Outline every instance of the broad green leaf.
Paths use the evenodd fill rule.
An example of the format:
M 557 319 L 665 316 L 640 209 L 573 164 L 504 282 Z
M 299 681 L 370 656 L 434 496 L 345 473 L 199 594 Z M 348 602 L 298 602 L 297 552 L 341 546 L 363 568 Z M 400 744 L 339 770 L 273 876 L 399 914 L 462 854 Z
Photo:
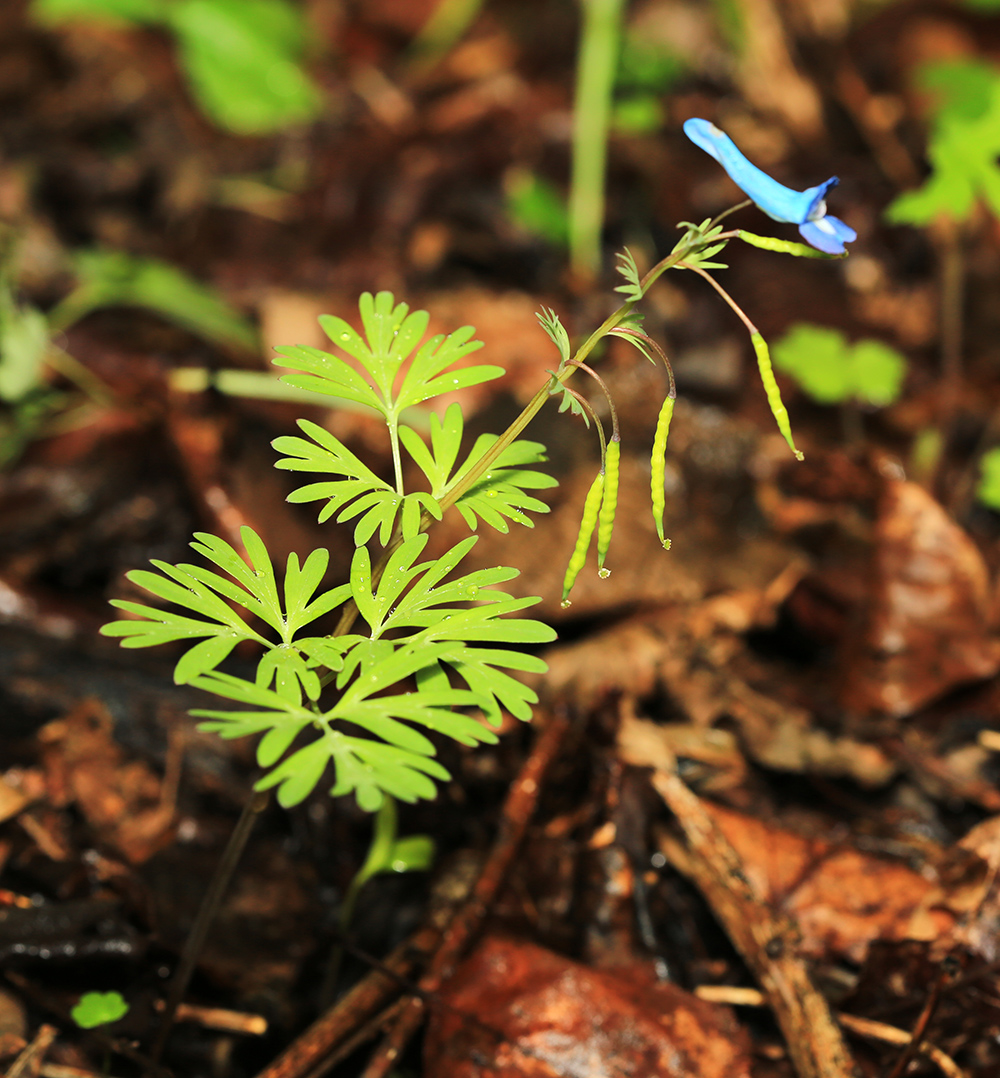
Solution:
M 906 371 L 905 359 L 895 350 L 876 340 L 861 340 L 854 345 L 851 354 L 851 366 L 853 370 L 856 396 L 865 403 L 880 407 L 892 404 L 900 395 Z
M 301 13 L 284 0 L 175 0 L 169 7 L 169 24 L 177 36 L 181 61 L 203 111 L 217 124 L 241 135 L 266 135 L 295 124 L 311 121 L 319 114 L 322 102 L 318 89 L 300 65 L 305 33 Z

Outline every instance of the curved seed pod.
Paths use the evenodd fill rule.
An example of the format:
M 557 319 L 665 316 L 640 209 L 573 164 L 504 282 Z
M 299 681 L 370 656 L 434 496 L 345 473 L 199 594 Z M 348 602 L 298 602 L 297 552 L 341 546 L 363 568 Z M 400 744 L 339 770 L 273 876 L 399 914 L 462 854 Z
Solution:
M 653 517 L 659 540 L 664 549 L 669 549 L 672 542 L 664 537 L 665 485 L 665 449 L 675 402 L 674 396 L 667 396 L 661 407 L 654 437 L 651 458 L 651 493 Z
M 563 587 L 562 606 L 567 608 L 570 604 L 568 597 L 578 575 L 584 565 L 602 501 L 605 479 L 605 474 L 603 470 L 595 477 L 586 497 L 578 537 L 565 574 Z
M 737 238 L 749 244 L 762 249 L 783 253 L 787 253 L 794 256 L 828 260 L 848 257 L 846 253 L 838 255 L 824 252 L 797 242 L 783 240 L 773 237 L 760 236 L 741 229 L 736 229 Z
M 751 338 L 757 358 L 759 371 L 769 404 L 780 431 L 797 459 L 801 461 L 805 457 L 795 446 L 791 431 L 787 410 L 783 404 L 778 386 L 774 376 L 768 347 L 760 332 L 751 332 Z
M 620 472 L 620 438 L 616 433 L 606 447 L 604 494 L 598 518 L 598 538 L 597 547 L 599 574 L 603 579 L 610 575 L 610 571 L 604 568 L 604 561 L 610 543 L 616 512 Z

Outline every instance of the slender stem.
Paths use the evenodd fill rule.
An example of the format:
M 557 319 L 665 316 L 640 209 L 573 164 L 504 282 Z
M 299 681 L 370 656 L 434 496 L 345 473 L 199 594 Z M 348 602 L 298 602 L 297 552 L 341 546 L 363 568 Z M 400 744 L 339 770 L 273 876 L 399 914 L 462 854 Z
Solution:
M 678 268 L 694 271 L 705 279 L 711 285 L 743 322 L 751 335 L 759 334 L 759 330 L 730 295 L 713 277 L 699 266 L 679 261 Z
M 402 497 L 404 494 L 403 479 L 398 431 L 398 421 L 393 417 L 387 424 L 390 437 L 391 448 L 396 486 L 396 493 Z
M 711 221 L 708 227 L 710 229 L 715 227 L 724 219 L 730 215 L 752 204 L 753 200 L 748 198 L 738 203 L 722 212 Z
M 160 1027 L 150 1053 L 151 1060 L 158 1063 L 161 1058 L 173 1025 L 177 1008 L 183 998 L 198 961 L 207 935 L 257 819 L 270 803 L 270 792 L 257 790 L 247 801 L 212 877 L 180 956 L 180 961 L 172 979 Z
M 483 455 L 440 499 L 442 513 L 451 507 L 487 473 L 501 455 L 518 437 L 540 411 L 553 393 L 551 379 L 537 391 L 515 420 Z M 553 378 L 562 385 L 582 362 L 586 359 L 602 338 L 622 323 L 636 306 L 638 298 L 621 305 L 596 328 Z M 672 252 L 649 270 L 639 283 L 643 295 L 666 270 L 678 265 L 691 253 L 706 245 L 706 241 L 698 240 Z M 351 600 L 345 605 L 332 636 L 339 636 L 350 632 L 358 613 L 356 604 Z M 377 583 L 388 561 L 402 543 L 402 536 L 397 534 L 386 548 L 372 571 L 373 588 Z M 434 518 L 425 512 L 421 519 L 421 531 L 428 530 Z M 723 234 L 708 243 L 736 237 L 735 232 L 730 235 Z M 710 276 L 700 270 L 717 289 L 722 289 Z M 328 674 L 322 681 L 325 686 L 335 675 Z M 745 315 L 736 308 L 745 321 L 750 324 Z M 732 305 L 732 300 L 723 293 Z
M 595 277 L 600 265 L 600 239 L 603 222 L 608 133 L 612 95 L 620 43 L 623 0 L 580 0 L 583 20 L 579 49 L 574 107 L 573 149 L 569 217 L 570 261 L 574 272 L 587 279 Z
M 366 859 L 352 879 L 345 892 L 338 915 L 339 940 L 332 949 L 327 965 L 320 994 L 320 1008 L 325 1009 L 333 1000 L 344 951 L 343 940 L 351 923 L 358 898 L 365 883 L 389 864 L 398 833 L 398 817 L 395 799 L 387 795 L 374 818 L 372 835 Z
M 620 438 L 620 431 L 617 410 L 613 398 L 607 385 L 603 379 L 595 370 L 585 363 L 579 362 L 575 365 L 588 374 L 597 382 L 605 396 L 609 406 L 613 427 L 613 438 Z

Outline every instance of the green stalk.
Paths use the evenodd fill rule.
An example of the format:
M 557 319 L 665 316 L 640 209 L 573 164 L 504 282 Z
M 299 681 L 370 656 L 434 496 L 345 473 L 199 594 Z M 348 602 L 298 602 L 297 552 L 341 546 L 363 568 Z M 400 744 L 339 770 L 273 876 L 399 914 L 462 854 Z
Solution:
M 600 263 L 600 240 L 603 221 L 608 131 L 611 111 L 611 101 L 620 47 L 623 0 L 580 0 L 583 16 L 575 96 L 571 186 L 569 204 L 569 232 L 571 269 L 586 280 L 596 276 Z

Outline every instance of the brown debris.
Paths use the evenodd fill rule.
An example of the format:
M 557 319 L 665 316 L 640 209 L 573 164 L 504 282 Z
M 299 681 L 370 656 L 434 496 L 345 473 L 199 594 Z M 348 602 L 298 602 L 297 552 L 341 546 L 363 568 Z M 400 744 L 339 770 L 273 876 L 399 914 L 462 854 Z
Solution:
M 57 809 L 75 803 L 93 828 L 97 836 L 121 852 L 133 864 L 142 863 L 172 841 L 176 792 L 180 763 L 180 742 L 175 744 L 168 756 L 168 774 L 162 781 L 142 761 L 127 761 L 124 751 L 113 739 L 111 717 L 99 701 L 85 700 L 65 718 L 50 723 L 38 733 L 43 747 L 43 766 L 45 770 L 48 802 Z
M 425 1048 L 425 1067 L 437 1078 L 553 1078 L 558 1075 L 614 1074 L 618 1078 L 680 1078 L 695 1074 L 705 1078 L 749 1078 L 748 1038 L 727 1009 L 706 1003 L 669 983 L 656 983 L 647 967 L 615 972 L 592 970 L 530 943 L 487 936 L 448 983 L 439 1004 L 433 1010 Z
M 1000 666 L 1000 646 L 990 632 L 991 605 L 988 575 L 982 556 L 967 534 L 923 488 L 911 482 L 892 480 L 886 482 L 877 520 L 869 606 L 861 632 L 851 637 L 844 658 L 845 673 L 843 698 L 845 706 L 860 714 L 907 715 L 958 685 L 992 676 Z

